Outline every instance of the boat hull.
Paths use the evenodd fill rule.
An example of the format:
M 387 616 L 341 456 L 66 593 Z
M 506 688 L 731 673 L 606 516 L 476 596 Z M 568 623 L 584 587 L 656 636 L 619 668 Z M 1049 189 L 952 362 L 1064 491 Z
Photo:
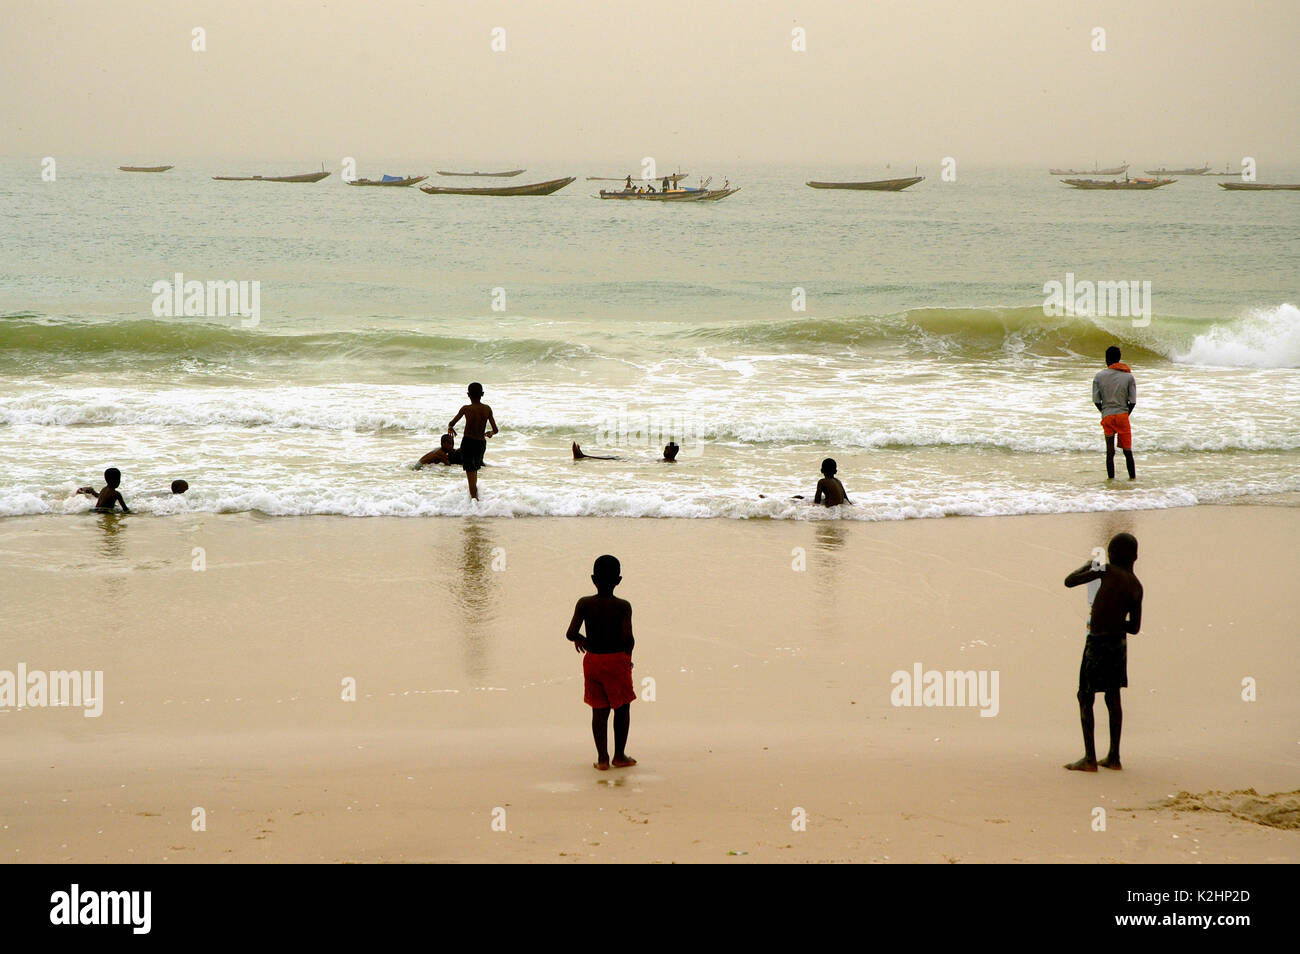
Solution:
M 868 191 L 901 191 L 924 180 L 925 176 L 915 176 L 903 178 L 856 182 L 840 182 L 808 181 L 805 185 L 817 189 L 834 189 Z
M 159 173 L 167 171 L 175 167 L 171 165 L 165 165 L 163 166 L 140 167 L 132 166 L 118 166 L 119 170 L 125 172 L 148 173 Z
M 347 181 L 349 185 L 354 186 L 402 187 L 409 187 L 425 180 L 428 176 L 417 176 L 403 179 L 386 181 L 378 180 L 359 179 Z
M 1218 184 L 1221 188 L 1231 191 L 1300 191 L 1300 184 L 1272 184 L 1237 182 L 1224 182 Z
M 437 170 L 437 174 L 441 176 L 454 177 L 494 177 L 505 178 L 518 176 L 526 170 L 523 169 L 516 169 L 507 171 L 483 173 L 478 171 L 468 173 Z
M 218 176 L 211 177 L 217 181 L 252 181 L 294 183 L 312 183 L 320 181 L 332 174 L 326 171 L 289 176 L 269 177 L 262 176 L 240 177 Z
M 485 187 L 481 188 L 463 187 L 447 187 L 427 186 L 421 187 L 421 191 L 430 195 L 502 196 L 537 196 L 550 195 L 575 181 L 575 177 L 564 178 L 521 186 L 507 187 Z
M 710 194 L 708 190 L 683 191 L 679 192 L 659 193 L 611 192 L 602 190 L 599 195 L 600 199 L 634 201 L 673 202 L 690 202 L 706 200 Z M 715 190 L 720 192 L 725 190 Z
M 1155 176 L 1200 176 L 1209 173 L 1210 166 L 1199 168 L 1169 169 L 1145 170 L 1146 175 Z
M 1178 180 L 1172 179 L 1157 179 L 1151 180 L 1133 179 L 1126 181 L 1113 180 L 1065 179 L 1064 183 L 1077 189 L 1088 190 L 1121 190 L 1142 191 L 1154 189 L 1171 184 Z
M 1130 165 L 1126 163 L 1119 166 L 1104 169 L 1096 168 L 1092 170 L 1074 169 L 1049 169 L 1049 174 L 1060 176 L 1086 176 L 1109 175 L 1122 175 L 1126 173 Z

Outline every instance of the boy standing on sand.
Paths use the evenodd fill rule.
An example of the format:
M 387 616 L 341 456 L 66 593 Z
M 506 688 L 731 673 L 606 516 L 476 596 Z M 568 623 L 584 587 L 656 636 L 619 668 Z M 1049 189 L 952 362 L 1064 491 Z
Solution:
M 479 382 L 473 382 L 468 386 L 467 393 L 471 403 L 462 407 L 448 425 L 448 434 L 455 436 L 455 423 L 465 417 L 465 431 L 460 448 L 462 467 L 466 474 L 471 499 L 478 500 L 477 487 L 477 472 L 481 468 L 486 447 L 486 440 L 499 432 L 490 407 L 482 403 L 483 387 Z M 490 424 L 492 431 L 485 434 L 485 424 Z
M 1115 476 L 1114 457 L 1116 438 L 1124 454 L 1129 478 L 1135 480 L 1135 466 L 1132 450 L 1132 440 L 1129 417 L 1136 404 L 1136 387 L 1134 378 L 1128 365 L 1121 363 L 1121 350 L 1116 346 L 1109 346 L 1105 354 L 1106 368 L 1095 375 L 1092 385 L 1092 401 L 1102 415 L 1101 424 L 1105 438 L 1107 451 L 1106 462 L 1108 478 L 1112 480 Z
M 636 760 L 627 756 L 625 749 L 630 725 L 630 704 L 636 697 L 631 678 L 633 639 L 630 602 L 613 596 L 613 590 L 621 581 L 620 562 L 610 554 L 596 558 L 591 578 L 598 593 L 578 599 L 566 636 L 584 656 L 584 700 L 592 709 L 592 732 L 598 755 L 594 767 L 600 771 L 636 765 Z M 612 709 L 614 714 L 615 750 L 612 763 L 607 748 L 608 718 Z M 585 625 L 585 636 L 579 634 L 580 627 Z
M 1068 588 L 1101 579 L 1100 586 L 1093 600 L 1079 678 L 1078 698 L 1085 749 L 1084 758 L 1064 766 L 1068 770 L 1096 772 L 1099 766 L 1120 770 L 1120 740 L 1122 721 L 1120 689 L 1127 686 L 1127 635 L 1140 632 L 1143 588 L 1133 572 L 1138 550 L 1136 538 L 1127 533 L 1118 533 L 1108 543 L 1109 566 L 1098 567 L 1091 562 L 1070 573 L 1064 581 Z M 1096 692 L 1103 692 L 1109 715 L 1110 747 L 1106 758 L 1098 763 L 1094 740 L 1094 702 Z

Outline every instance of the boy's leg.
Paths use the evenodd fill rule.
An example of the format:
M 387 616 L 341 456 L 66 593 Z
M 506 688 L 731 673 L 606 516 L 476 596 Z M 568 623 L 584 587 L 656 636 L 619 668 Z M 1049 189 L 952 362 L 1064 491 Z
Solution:
M 594 767 L 602 770 L 609 769 L 608 738 L 608 718 L 611 710 L 607 707 L 601 708 L 592 708 L 592 729 L 594 741 L 598 752 L 598 760 Z
M 1066 765 L 1066 769 L 1081 771 L 1097 772 L 1097 763 L 1095 751 L 1094 730 L 1095 726 L 1094 707 L 1094 693 L 1082 688 L 1078 691 L 1077 698 L 1079 702 L 1082 729 L 1085 747 L 1085 755 L 1082 759 Z
M 1124 448 L 1123 451 L 1129 478 L 1131 479 L 1135 479 L 1135 462 L 1131 449 Z
M 1115 468 L 1114 464 L 1115 452 L 1115 436 L 1112 432 L 1105 435 L 1106 451 L 1106 466 L 1108 478 L 1113 479 L 1115 476 Z
M 1098 764 L 1104 767 L 1118 770 L 1122 768 L 1120 760 L 1120 740 L 1122 725 L 1122 711 L 1120 693 L 1119 689 L 1106 691 L 1104 698 L 1108 709 L 1110 742 L 1108 756 Z
M 467 479 L 470 497 L 475 500 L 478 500 L 477 487 L 477 471 L 466 471 L 466 475 Z
M 636 764 L 636 760 L 629 758 L 625 751 L 630 725 L 630 702 L 614 710 L 615 752 L 613 762 L 614 767 L 624 767 Z

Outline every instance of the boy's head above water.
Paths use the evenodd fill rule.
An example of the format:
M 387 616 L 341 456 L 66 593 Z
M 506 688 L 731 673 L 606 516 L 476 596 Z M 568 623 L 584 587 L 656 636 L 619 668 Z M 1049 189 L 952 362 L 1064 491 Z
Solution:
M 482 397 L 484 390 L 481 384 L 477 382 L 473 382 L 468 385 L 467 394 L 472 400 L 476 400 Z
M 178 479 L 171 482 L 171 492 L 176 495 L 183 494 L 190 488 L 186 480 Z
M 621 566 L 619 560 L 611 555 L 602 555 L 595 560 L 593 567 L 592 580 L 599 591 L 607 593 L 612 591 L 621 581 Z
M 837 472 L 837 465 L 835 460 L 831 458 L 825 458 L 821 465 L 821 471 L 824 476 L 829 477 L 833 477 Z
M 678 444 L 670 440 L 665 447 L 663 453 L 664 459 L 668 461 L 674 461 L 680 449 Z
M 1138 543 L 1135 537 L 1128 533 L 1119 533 L 1112 537 L 1107 548 L 1109 562 L 1122 568 L 1131 569 L 1136 561 L 1138 554 Z
M 117 468 L 108 468 L 104 473 L 104 479 L 107 486 L 114 488 L 119 487 L 121 480 L 121 471 Z
M 440 445 L 443 450 L 449 451 L 454 449 L 454 437 L 448 433 L 442 435 L 440 439 Z
M 1113 365 L 1121 360 L 1121 349 L 1117 346 L 1112 345 L 1107 348 L 1105 355 L 1105 359 L 1107 366 Z

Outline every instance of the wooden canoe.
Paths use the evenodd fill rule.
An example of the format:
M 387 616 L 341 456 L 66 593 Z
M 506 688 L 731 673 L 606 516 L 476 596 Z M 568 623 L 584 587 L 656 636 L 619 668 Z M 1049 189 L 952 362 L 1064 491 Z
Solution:
M 683 190 L 651 193 L 647 192 L 609 191 L 601 190 L 597 198 L 611 200 L 648 201 L 667 202 L 685 202 L 700 201 L 706 199 L 710 193 L 706 190 Z
M 171 165 L 165 165 L 161 166 L 151 166 L 147 167 L 137 166 L 118 166 L 119 170 L 124 172 L 147 173 L 159 173 L 167 171 L 175 167 Z
M 805 185 L 817 189 L 835 189 L 881 191 L 900 191 L 924 180 L 924 175 L 911 177 L 857 182 L 840 182 L 808 181 Z
M 247 177 L 213 176 L 214 181 L 253 181 L 299 183 L 315 183 L 327 177 L 332 173 L 326 171 L 288 176 L 268 177 L 259 175 Z
M 348 184 L 352 186 L 404 187 L 408 187 L 423 181 L 428 177 L 426 176 L 412 176 L 414 177 L 401 178 L 386 180 L 372 180 L 364 178 L 360 179 L 348 180 Z
M 638 177 L 631 177 L 633 182 L 651 183 L 660 184 L 665 178 L 675 185 L 683 179 L 688 178 L 690 174 L 677 172 L 666 176 L 661 176 L 652 178 Z M 628 177 L 600 177 L 588 176 L 585 181 L 626 182 Z
M 1233 191 L 1300 191 L 1300 184 L 1270 184 L 1247 182 L 1224 182 L 1218 184 L 1222 189 Z
M 420 191 L 432 195 L 504 196 L 540 196 L 552 194 L 575 181 L 575 177 L 568 177 L 528 185 L 507 187 L 485 187 L 481 188 L 422 186 Z
M 437 174 L 441 176 L 458 177 L 514 177 L 519 175 L 525 171 L 524 169 L 517 169 L 508 171 L 481 173 L 476 171 L 467 173 L 437 170 Z
M 1195 176 L 1204 175 L 1209 172 L 1210 167 L 1207 163 L 1205 166 L 1197 168 L 1169 169 L 1164 168 L 1153 170 L 1145 170 L 1146 174 L 1152 176 L 1171 176 L 1175 175 L 1184 176 Z
M 1170 178 L 1162 179 L 1133 178 L 1125 180 L 1069 179 L 1061 180 L 1066 184 L 1078 189 L 1091 190 L 1149 190 L 1161 187 L 1178 181 Z
M 1094 170 L 1076 169 L 1064 169 L 1052 168 L 1048 170 L 1049 174 L 1060 176 L 1112 175 L 1122 175 L 1126 173 L 1129 167 L 1127 162 L 1118 166 L 1106 168 L 1107 169 L 1094 168 Z

